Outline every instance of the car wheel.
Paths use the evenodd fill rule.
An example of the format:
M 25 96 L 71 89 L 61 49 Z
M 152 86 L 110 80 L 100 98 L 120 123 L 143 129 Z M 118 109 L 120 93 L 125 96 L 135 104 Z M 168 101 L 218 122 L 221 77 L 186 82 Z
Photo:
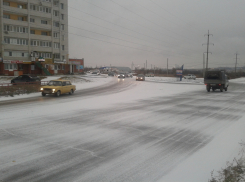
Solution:
M 57 91 L 56 94 L 57 97 L 59 97 L 61 93 L 60 91 Z
M 71 96 L 74 92 L 73 89 L 71 89 L 69 93 Z
M 42 92 L 42 94 L 41 92 L 42 96 L 46 96 L 46 94 Z
M 224 88 L 225 91 L 229 90 L 228 89 L 228 87 Z

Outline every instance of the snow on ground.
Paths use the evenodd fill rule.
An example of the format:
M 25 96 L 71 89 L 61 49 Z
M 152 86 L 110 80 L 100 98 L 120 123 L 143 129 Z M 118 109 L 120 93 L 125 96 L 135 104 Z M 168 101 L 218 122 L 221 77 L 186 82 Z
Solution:
M 184 84 L 188 83 L 195 84 L 204 84 L 204 82 L 203 78 L 196 78 L 196 80 L 190 79 L 185 79 L 183 78 L 181 82 L 179 78 L 180 77 L 146 77 L 146 80 L 149 81 L 163 82 L 166 83 L 173 83 L 182 84 L 180 83 Z
M 86 98 L 82 98 L 71 99 L 71 102 L 67 103 L 60 102 L 58 111 L 53 109 L 55 103 L 48 105 L 40 103 L 38 106 L 34 106 L 28 110 L 24 110 L 17 115 L 19 116 L 13 116 L 12 121 L 18 118 L 24 122 L 24 118 L 29 115 L 33 117 L 38 116 L 48 115 L 51 113 L 56 114 L 73 112 L 83 110 L 96 109 L 100 108 L 111 107 L 115 104 L 129 104 L 134 102 L 140 100 L 162 96 L 174 96 L 178 94 L 196 91 L 204 92 L 206 93 L 205 87 L 202 82 L 202 79 L 192 80 L 186 80 L 182 82 L 176 81 L 176 78 L 156 77 L 152 78 L 146 78 L 146 82 L 135 82 L 135 86 L 121 93 L 115 93 L 110 95 L 106 95 Z M 181 163 L 172 171 L 161 179 L 160 182 L 191 182 L 208 181 L 210 178 L 210 174 L 212 170 L 220 170 L 223 166 L 224 168 L 227 161 L 231 161 L 238 153 L 240 148 L 239 147 L 238 142 L 245 139 L 244 130 L 245 132 L 245 114 L 236 124 L 232 125 L 216 136 L 210 143 Z M 78 89 L 90 88 L 105 84 L 118 79 L 114 77 L 107 77 L 95 76 L 91 77 L 87 76 L 74 81 Z M 40 96 L 40 93 L 34 93 L 34 94 L 4 98 L 0 98 L 0 100 L 19 98 L 34 96 Z M 245 83 L 245 78 L 238 78 L 240 79 L 231 80 L 231 82 L 241 83 Z M 191 83 L 190 85 L 172 84 L 173 83 Z M 49 80 L 57 77 L 48 77 L 44 80 Z M 169 83 L 160 84 L 156 82 L 167 82 Z M 123 82 L 123 80 L 118 80 L 118 82 Z M 127 78 L 130 79 L 135 80 L 135 78 Z M 86 81 L 80 81 L 82 80 L 88 80 Z M 223 153 L 220 151 L 226 151 Z
M 47 81 L 54 80 L 62 78 L 71 80 L 72 84 L 76 85 L 76 89 L 78 90 L 90 88 L 99 86 L 103 85 L 112 81 L 113 77 L 108 77 L 104 75 L 88 76 L 80 76 L 82 75 L 70 76 L 61 75 L 59 76 L 48 76 L 45 78 L 41 80 L 43 81 Z M 14 97 L 9 96 L 5 97 L 0 97 L 0 101 L 7 100 L 18 99 L 32 97 L 40 96 L 40 93 L 32 93 L 30 94 L 18 95 L 14 95 Z M 0 76 L 0 84 L 5 83 L 10 83 L 11 79 L 15 78 L 13 77 L 2 76 L 1 78 Z

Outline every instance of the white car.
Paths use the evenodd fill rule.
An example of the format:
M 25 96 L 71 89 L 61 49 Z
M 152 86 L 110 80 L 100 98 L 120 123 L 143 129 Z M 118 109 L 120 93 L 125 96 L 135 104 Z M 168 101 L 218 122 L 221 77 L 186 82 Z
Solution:
M 195 81 L 196 77 L 196 76 L 192 74 L 187 74 L 189 75 L 184 76 L 184 79 L 194 79 Z

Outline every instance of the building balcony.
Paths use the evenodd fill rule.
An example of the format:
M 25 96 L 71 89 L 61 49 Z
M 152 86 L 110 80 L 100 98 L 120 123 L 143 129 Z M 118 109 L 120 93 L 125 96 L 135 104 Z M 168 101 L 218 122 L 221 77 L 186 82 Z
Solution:
M 22 45 L 8 44 L 2 44 L 5 51 L 6 50 L 19 51 L 23 51 L 28 52 L 28 45 Z
M 52 41 L 52 37 L 50 36 L 38 35 L 34 34 L 30 34 L 30 39 L 37 40 L 50 41 Z
M 23 9 L 15 7 L 7 6 L 3 6 L 3 12 L 6 13 L 14 14 L 19 15 L 26 15 L 27 17 L 28 13 L 28 10 L 27 9 Z
M 21 33 L 15 32 L 5 31 L 3 32 L 4 34 L 3 35 L 7 37 L 19 38 L 28 39 L 29 37 L 28 38 L 28 33 Z
M 31 51 L 44 52 L 52 52 L 52 47 L 46 47 L 36 46 L 32 46 L 30 47 Z
M 52 14 L 50 13 L 46 13 L 38 11 L 32 10 L 30 10 L 30 15 L 36 17 L 41 17 L 45 18 L 50 19 L 52 18 Z
M 35 29 L 35 28 L 43 30 L 51 30 L 52 29 L 52 25 L 48 24 L 34 23 L 30 23 L 30 27 Z
M 12 2 L 16 2 L 26 4 L 28 3 L 28 0 L 11 0 Z
M 36 4 L 41 5 L 47 7 L 52 7 L 52 3 L 48 2 L 46 2 L 38 0 L 31 0 L 32 5 L 33 4 Z
M 27 21 L 23 21 L 8 19 L 4 18 L 2 19 L 4 24 L 12 25 L 23 26 L 28 27 L 28 22 Z
M 4 56 L 4 60 L 16 60 L 25 62 L 29 62 L 30 60 L 30 58 L 28 57 L 16 57 L 8 56 Z

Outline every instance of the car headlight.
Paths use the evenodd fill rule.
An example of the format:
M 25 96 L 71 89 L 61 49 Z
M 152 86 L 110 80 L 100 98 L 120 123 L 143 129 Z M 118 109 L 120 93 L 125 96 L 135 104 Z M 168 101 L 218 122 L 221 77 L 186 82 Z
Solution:
M 40 88 L 41 91 L 43 91 L 43 88 Z
M 55 90 L 56 89 L 52 89 L 53 93 Z

